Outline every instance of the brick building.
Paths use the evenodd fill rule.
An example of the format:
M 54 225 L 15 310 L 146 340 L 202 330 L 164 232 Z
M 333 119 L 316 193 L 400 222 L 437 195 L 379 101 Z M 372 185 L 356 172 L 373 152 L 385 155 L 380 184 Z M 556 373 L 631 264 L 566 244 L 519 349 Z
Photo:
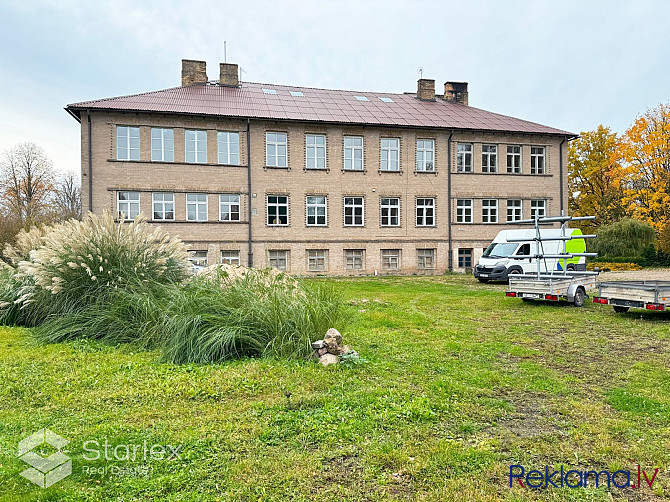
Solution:
M 445 82 L 444 93 L 436 96 L 434 80 L 420 79 L 416 93 L 357 92 L 239 82 L 237 64 L 220 64 L 220 80 L 208 81 L 205 62 L 182 60 L 182 86 L 164 90 L 68 105 L 67 111 L 81 123 L 83 209 L 98 212 L 109 209 L 131 218 L 140 213 L 185 240 L 199 263 L 224 262 L 278 267 L 296 274 L 437 273 L 471 267 L 495 235 L 511 221 L 531 217 L 537 212 L 556 214 L 567 209 L 567 141 L 575 137 L 572 133 L 468 106 L 468 83 Z

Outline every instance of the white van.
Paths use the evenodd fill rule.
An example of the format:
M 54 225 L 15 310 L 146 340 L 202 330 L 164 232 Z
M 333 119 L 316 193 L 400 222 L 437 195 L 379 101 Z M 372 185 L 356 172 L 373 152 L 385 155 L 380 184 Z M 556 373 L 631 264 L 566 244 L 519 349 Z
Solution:
M 474 276 L 481 282 L 486 282 L 490 280 L 507 281 L 509 275 L 537 272 L 537 260 L 528 258 L 520 259 L 509 258 L 509 256 L 530 255 L 536 255 L 535 240 L 536 233 L 535 229 L 502 230 L 484 252 L 474 269 Z M 554 255 L 563 253 L 563 241 L 557 240 L 541 242 L 541 254 Z M 564 259 L 548 258 L 540 261 L 541 272 L 563 271 Z M 565 242 L 567 253 L 584 253 L 586 248 L 584 239 L 572 239 Z M 586 257 L 574 257 L 567 260 L 567 270 L 581 271 L 586 270 Z M 561 229 L 540 229 L 542 238 L 558 237 L 562 235 Z M 565 228 L 565 235 L 582 235 L 581 230 Z M 508 242 L 509 239 L 525 239 L 529 240 L 522 242 Z

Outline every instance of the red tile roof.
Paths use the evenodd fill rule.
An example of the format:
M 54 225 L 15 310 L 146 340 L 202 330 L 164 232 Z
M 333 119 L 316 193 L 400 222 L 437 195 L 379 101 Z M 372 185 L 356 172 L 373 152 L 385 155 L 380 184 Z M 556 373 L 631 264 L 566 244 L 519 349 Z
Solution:
M 373 125 L 480 130 L 564 135 L 575 136 L 570 132 L 460 104 L 445 101 L 439 98 L 435 101 L 418 100 L 415 94 L 402 94 L 333 90 L 243 82 L 240 87 L 227 87 L 212 82 L 133 95 L 69 104 L 66 110 L 78 117 L 80 110 L 91 109 L 154 112 L 300 121 L 314 121 L 358 125 Z M 290 92 L 302 92 L 305 96 L 293 96 Z M 368 101 L 357 100 L 355 96 L 364 96 Z M 393 102 L 385 102 L 379 98 L 390 98 Z M 264 89 L 276 91 L 276 94 L 264 92 Z

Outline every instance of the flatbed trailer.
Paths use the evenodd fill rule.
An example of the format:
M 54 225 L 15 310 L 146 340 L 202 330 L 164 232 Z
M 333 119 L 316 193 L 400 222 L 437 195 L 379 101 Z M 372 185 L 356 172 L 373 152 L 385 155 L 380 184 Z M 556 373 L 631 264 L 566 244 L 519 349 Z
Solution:
M 582 306 L 588 296 L 586 290 L 595 288 L 595 279 L 593 275 L 546 274 L 539 277 L 535 275 L 519 275 L 511 276 L 509 280 L 509 289 L 505 296 L 520 298 L 525 302 L 536 300 L 544 300 L 553 301 L 566 300 L 578 307 Z
M 598 283 L 598 296 L 594 297 L 593 302 L 598 304 L 607 305 L 612 305 L 615 312 L 622 313 L 626 312 L 631 308 L 636 308 L 657 311 L 665 311 L 670 310 L 670 281 L 645 280 L 641 281 L 608 281 Z

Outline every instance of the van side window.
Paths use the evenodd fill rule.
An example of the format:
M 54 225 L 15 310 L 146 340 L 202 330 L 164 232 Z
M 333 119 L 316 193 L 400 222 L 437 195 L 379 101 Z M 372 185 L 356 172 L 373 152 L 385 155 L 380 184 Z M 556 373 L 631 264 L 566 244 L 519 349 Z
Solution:
M 523 244 L 519 249 L 516 254 L 517 255 L 523 255 L 527 256 L 530 255 L 530 244 Z

